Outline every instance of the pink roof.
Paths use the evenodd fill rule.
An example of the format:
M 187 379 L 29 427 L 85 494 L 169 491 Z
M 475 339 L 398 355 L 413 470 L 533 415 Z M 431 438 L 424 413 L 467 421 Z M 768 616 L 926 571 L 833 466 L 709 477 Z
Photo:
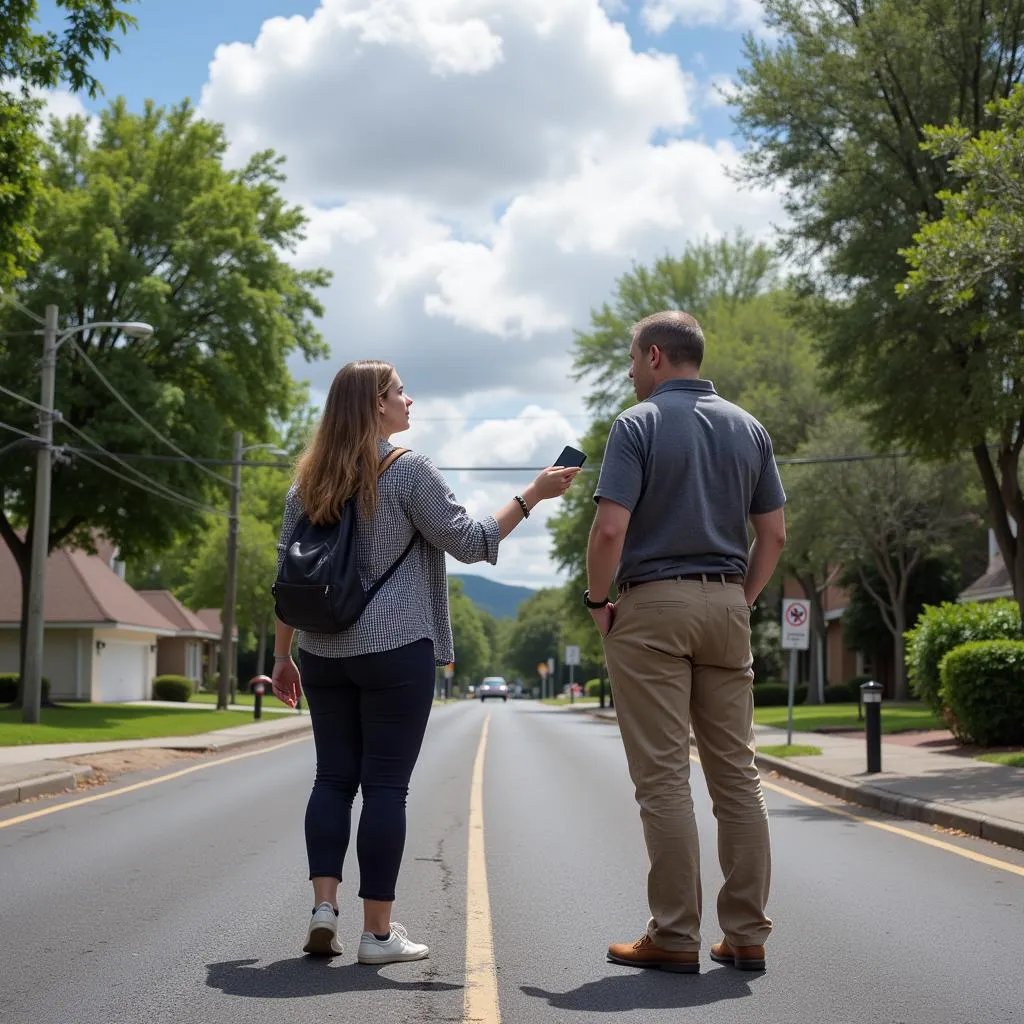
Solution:
M 216 639 L 219 634 L 209 629 L 200 617 L 180 602 L 170 590 L 139 590 L 139 595 L 144 599 L 183 634 L 197 634 L 210 639 Z
M 206 608 L 197 610 L 195 614 L 203 623 L 207 630 L 214 633 L 221 638 L 223 631 L 223 626 L 220 608 Z M 237 640 L 238 636 L 238 629 L 236 624 L 233 634 L 233 638 Z
M 44 614 L 46 623 L 77 623 L 142 627 L 166 634 L 177 633 L 177 627 L 151 605 L 105 564 L 102 558 L 79 550 L 60 549 L 51 553 L 46 565 Z M 21 617 L 21 578 L 14 558 L 6 544 L 0 544 L 0 624 L 19 624 Z

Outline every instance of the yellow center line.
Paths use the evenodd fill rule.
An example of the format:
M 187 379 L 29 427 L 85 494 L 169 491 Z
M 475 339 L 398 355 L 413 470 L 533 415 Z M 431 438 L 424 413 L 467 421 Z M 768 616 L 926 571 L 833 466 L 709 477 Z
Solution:
M 465 978 L 464 1022 L 475 1024 L 500 1024 L 500 1014 L 485 852 L 483 806 L 483 786 L 485 755 L 490 717 L 490 711 L 485 718 L 473 769 L 470 799 L 467 875 Z
M 0 821 L 0 830 L 50 815 L 114 797 L 120 796 L 163 783 L 194 773 L 245 759 L 270 753 L 300 742 L 305 742 L 310 737 L 304 736 L 292 740 L 196 765 L 148 780 L 48 807 L 12 818 Z
M 782 786 L 762 779 L 763 787 L 815 808 L 824 810 L 832 814 L 918 842 L 999 870 L 1024 877 L 1024 867 L 1004 861 L 922 834 L 881 821 L 866 817 L 841 807 L 824 803 Z

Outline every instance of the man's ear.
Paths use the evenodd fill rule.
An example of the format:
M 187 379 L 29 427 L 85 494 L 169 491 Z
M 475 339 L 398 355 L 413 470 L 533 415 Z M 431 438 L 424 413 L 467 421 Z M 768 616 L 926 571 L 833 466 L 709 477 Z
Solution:
M 652 369 L 658 369 L 660 366 L 663 358 L 663 354 L 660 348 L 656 345 L 652 345 L 648 351 L 648 359 Z

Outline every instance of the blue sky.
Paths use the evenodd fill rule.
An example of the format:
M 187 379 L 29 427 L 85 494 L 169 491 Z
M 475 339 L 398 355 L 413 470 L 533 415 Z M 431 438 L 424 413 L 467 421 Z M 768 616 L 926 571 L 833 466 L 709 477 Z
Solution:
M 121 52 L 96 70 L 108 97 L 124 95 L 135 110 L 148 98 L 167 106 L 188 97 L 197 105 L 216 46 L 227 42 L 254 42 L 264 21 L 273 17 L 311 16 L 319 6 L 319 0 L 142 0 L 132 8 L 139 25 L 121 41 Z M 638 13 L 639 4 L 634 2 L 620 19 L 626 24 L 636 50 L 655 49 L 677 55 L 684 69 L 703 82 L 721 75 L 733 75 L 742 58 L 742 34 L 718 28 L 675 26 L 657 36 L 647 31 Z M 735 137 L 727 109 L 704 108 L 686 135 L 709 140 Z M 60 27 L 59 12 L 53 0 L 41 0 L 41 22 L 47 27 Z M 84 101 L 91 110 L 102 106 L 105 100 Z

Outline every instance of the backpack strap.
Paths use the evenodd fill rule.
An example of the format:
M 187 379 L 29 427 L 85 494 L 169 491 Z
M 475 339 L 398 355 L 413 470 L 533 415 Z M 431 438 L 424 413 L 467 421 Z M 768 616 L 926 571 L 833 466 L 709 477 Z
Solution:
M 379 478 L 392 464 L 409 451 L 407 448 L 397 448 L 387 455 L 381 462 L 378 471 Z

